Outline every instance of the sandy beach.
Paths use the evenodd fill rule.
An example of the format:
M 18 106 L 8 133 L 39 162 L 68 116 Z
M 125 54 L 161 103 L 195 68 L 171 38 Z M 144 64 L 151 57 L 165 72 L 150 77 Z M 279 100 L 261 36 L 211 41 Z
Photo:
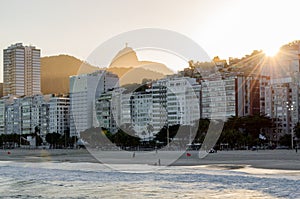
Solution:
M 191 165 L 208 165 L 212 166 L 219 165 L 231 165 L 227 168 L 239 167 L 239 165 L 250 166 L 256 168 L 273 169 L 296 170 L 300 170 L 300 152 L 296 153 L 295 150 L 270 150 L 248 151 L 219 151 L 216 153 L 210 153 L 205 158 L 199 159 L 197 151 L 182 152 L 168 151 L 135 152 L 119 151 L 99 151 L 101 150 L 71 149 L 67 150 L 63 149 L 48 150 L 42 149 L 13 149 L 11 150 L 0 150 L 0 161 L 34 162 L 43 162 L 47 161 L 60 162 L 87 162 L 113 164 L 157 164 L 166 165 L 184 166 Z M 175 158 L 180 154 L 180 158 Z

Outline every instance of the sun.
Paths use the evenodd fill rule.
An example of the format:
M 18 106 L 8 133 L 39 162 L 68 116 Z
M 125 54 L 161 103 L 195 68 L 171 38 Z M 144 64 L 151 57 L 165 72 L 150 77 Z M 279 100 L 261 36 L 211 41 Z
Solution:
M 278 54 L 279 50 L 278 48 L 270 47 L 271 48 L 266 48 L 262 51 L 264 52 L 266 56 L 270 57 L 274 57 Z

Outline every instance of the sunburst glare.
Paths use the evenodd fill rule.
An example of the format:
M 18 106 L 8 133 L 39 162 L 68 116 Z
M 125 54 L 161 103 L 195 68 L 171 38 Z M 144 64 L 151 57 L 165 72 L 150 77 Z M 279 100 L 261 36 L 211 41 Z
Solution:
M 266 56 L 270 57 L 274 57 L 279 53 L 279 49 L 278 48 L 270 47 L 272 48 L 267 48 L 262 51 L 264 52 Z

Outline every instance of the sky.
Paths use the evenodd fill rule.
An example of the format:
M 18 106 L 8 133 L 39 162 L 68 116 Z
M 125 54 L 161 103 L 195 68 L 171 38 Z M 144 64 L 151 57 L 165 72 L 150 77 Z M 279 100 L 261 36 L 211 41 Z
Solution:
M 265 0 L 163 0 L 72 0 L 1 0 L 0 5 L 0 48 L 4 49 L 14 43 L 21 42 L 27 45 L 31 44 L 42 50 L 42 56 L 48 56 L 62 54 L 68 54 L 84 60 L 102 43 L 121 33 L 142 28 L 160 28 L 175 31 L 188 37 L 201 46 L 211 58 L 217 55 L 221 58 L 228 59 L 228 57 L 242 57 L 256 49 L 272 53 L 276 52 L 280 46 L 294 40 L 300 39 L 300 33 L 299 20 L 300 16 L 299 7 L 299 1 L 283 0 L 272 1 Z M 0 50 L 0 70 L 2 75 L 3 58 Z

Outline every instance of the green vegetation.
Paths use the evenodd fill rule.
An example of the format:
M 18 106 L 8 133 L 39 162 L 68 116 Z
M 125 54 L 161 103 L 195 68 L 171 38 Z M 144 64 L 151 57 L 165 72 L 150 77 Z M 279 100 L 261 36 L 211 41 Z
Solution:
M 117 146 L 123 149 L 130 149 L 128 150 L 139 148 L 141 149 L 146 148 L 160 148 L 166 146 L 168 142 L 172 142 L 172 145 L 181 148 L 185 148 L 187 143 L 191 141 L 194 143 L 203 143 L 205 137 L 209 128 L 210 123 L 210 119 L 199 119 L 198 128 L 195 132 L 195 127 L 184 125 L 182 126 L 178 125 L 168 126 L 170 127 L 165 126 L 150 140 L 141 139 L 135 136 L 135 132 L 130 124 L 123 125 L 121 129 L 119 129 L 117 133 L 112 134 L 106 129 L 96 128 L 92 128 L 81 133 L 81 138 L 88 143 L 89 146 L 94 147 L 113 146 Z M 223 130 L 215 147 L 218 149 L 249 149 L 254 146 L 265 146 L 267 145 L 274 148 L 276 144 L 289 146 L 288 139 L 284 137 L 279 140 L 279 143 L 273 139 L 272 135 L 275 130 L 274 127 L 273 120 L 265 115 L 252 115 L 254 116 L 236 117 L 231 117 L 225 122 Z M 150 135 L 153 130 L 153 126 L 148 124 L 147 131 L 143 134 L 146 138 L 147 133 Z M 260 134 L 264 136 L 267 139 L 259 139 Z M 300 131 L 300 125 L 296 132 Z M 190 133 L 193 134 L 190 141 Z
M 140 143 L 140 138 L 136 137 L 133 136 L 126 133 L 121 129 L 119 129 L 117 133 L 113 134 L 112 134 L 107 130 L 104 128 L 91 128 L 82 132 L 81 132 L 80 136 L 88 146 L 93 147 L 111 147 L 118 146 L 122 148 L 131 147 L 135 147 L 139 145 Z
M 45 144 L 45 141 L 50 144 L 50 148 L 68 148 L 68 147 L 72 148 L 74 145 L 75 142 L 76 144 L 77 138 L 75 137 L 70 137 L 70 133 L 69 129 L 65 131 L 65 133 L 64 134 L 54 133 L 47 133 L 45 139 L 44 141 L 40 135 L 40 131 L 39 127 L 35 127 L 34 132 L 34 133 L 19 135 L 21 134 L 4 134 L 0 135 L 0 147 L 3 148 L 9 148 L 20 147 L 20 145 L 30 145 L 29 141 L 27 140 L 29 135 L 30 136 L 36 139 L 35 146 L 36 148 Z
M 239 117 L 234 116 L 228 119 L 225 124 L 222 132 L 218 141 L 218 147 L 222 148 L 221 145 L 226 145 L 226 149 L 246 149 L 254 146 L 261 145 L 265 145 L 269 140 L 269 144 L 272 138 L 268 135 L 273 129 L 274 125 L 272 119 L 263 115 L 255 115 L 251 116 Z M 264 140 L 259 139 L 259 134 L 260 134 L 267 138 Z
M 186 143 L 192 142 L 193 143 L 203 143 L 205 137 L 209 128 L 210 123 L 210 119 L 199 119 L 198 128 L 195 132 L 195 127 L 183 125 L 164 126 L 150 141 L 149 139 L 145 140 L 135 136 L 135 132 L 130 124 L 125 124 L 114 134 L 110 133 L 106 128 L 91 128 L 81 133 L 81 137 L 88 146 L 93 147 L 106 147 L 111 148 L 116 146 L 127 150 L 149 148 L 160 148 L 166 146 L 168 142 L 167 137 L 172 144 L 182 148 L 186 148 Z M 272 119 L 263 115 L 252 115 L 254 116 L 236 117 L 231 117 L 225 122 L 224 127 L 215 148 L 220 149 L 249 149 L 254 146 L 268 146 L 274 149 L 277 145 L 290 147 L 291 143 L 291 135 L 285 135 L 276 140 L 274 138 L 275 126 Z M 29 143 L 26 139 L 28 135 L 37 138 L 36 146 L 41 146 L 43 142 L 42 138 L 40 136 L 40 129 L 36 126 L 34 133 L 26 135 L 10 134 L 4 134 L 0 135 L 0 147 L 13 147 L 23 145 L 29 145 Z M 50 148 L 72 148 L 77 141 L 77 137 L 70 137 L 70 133 L 67 129 L 64 134 L 55 133 L 50 133 L 46 134 L 45 141 L 50 144 Z M 154 129 L 152 125 L 149 124 L 144 134 L 145 137 L 149 137 L 152 133 Z M 295 137 L 300 138 L 300 123 L 297 123 L 294 129 Z M 267 139 L 259 139 L 259 134 L 263 135 Z M 191 131 L 193 140 L 190 140 L 190 133 Z
M 50 144 L 50 148 L 54 149 L 61 148 L 72 148 L 74 147 L 74 143 L 76 143 L 77 139 L 75 136 L 70 137 L 70 132 L 68 128 L 64 133 L 65 134 L 54 133 L 56 132 L 51 133 L 47 133 L 45 138 L 46 142 Z
M 41 146 L 43 141 L 41 137 L 35 133 L 30 133 L 32 134 L 22 134 L 24 135 L 16 134 L 4 134 L 0 135 L 0 147 L 3 148 L 13 148 L 17 146 L 20 147 L 20 145 L 27 145 L 31 144 L 27 140 L 26 138 L 29 136 L 35 137 L 36 139 L 36 147 Z

